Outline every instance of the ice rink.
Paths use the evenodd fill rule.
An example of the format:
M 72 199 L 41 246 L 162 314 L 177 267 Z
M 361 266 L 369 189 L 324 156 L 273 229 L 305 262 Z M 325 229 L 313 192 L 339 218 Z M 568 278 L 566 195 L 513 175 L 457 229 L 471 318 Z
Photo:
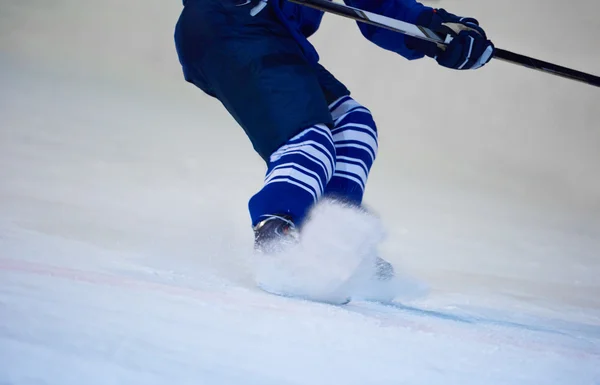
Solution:
M 380 216 L 387 235 L 380 250 L 406 278 L 429 288 L 425 294 L 384 305 L 363 301 L 337 306 L 272 296 L 257 289 L 254 280 L 258 262 L 251 253 L 253 239 L 246 201 L 261 185 L 264 167 L 242 131 L 219 103 L 183 81 L 173 42 L 173 29 L 182 4 L 155 0 L 105 1 L 68 0 L 19 2 L 0 0 L 0 385 L 184 384 L 529 385 L 600 385 L 600 89 L 493 60 L 479 72 L 448 71 L 429 59 L 409 62 L 364 40 L 353 22 L 329 14 L 313 40 L 325 65 L 353 91 L 353 97 L 371 109 L 379 126 L 380 148 L 364 201 Z M 442 0 L 433 4 L 461 15 L 477 17 L 496 46 L 599 75 L 600 4 L 591 0 L 508 1 Z M 322 227 L 354 230 L 362 225 L 333 217 Z M 324 267 L 316 263 L 308 267 L 316 274 Z

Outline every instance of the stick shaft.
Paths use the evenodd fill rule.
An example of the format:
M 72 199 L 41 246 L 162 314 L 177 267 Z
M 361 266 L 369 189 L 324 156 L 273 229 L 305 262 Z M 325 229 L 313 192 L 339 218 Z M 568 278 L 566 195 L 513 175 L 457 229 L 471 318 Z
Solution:
M 600 87 L 600 77 L 572 69 L 519 54 L 501 49 L 496 49 L 495 51 L 494 58 L 508 62 L 557 76 L 581 82 L 598 87 Z
M 443 39 L 433 31 L 427 28 L 352 7 L 326 0 L 288 0 L 295 3 L 324 11 L 355 20 L 361 22 L 370 24 L 424 40 L 433 42 L 441 46 L 445 46 Z M 496 48 L 494 55 L 494 59 L 498 59 L 509 63 L 518 65 L 553 75 L 585 83 L 593 86 L 600 87 L 600 77 L 526 56 L 505 50 Z

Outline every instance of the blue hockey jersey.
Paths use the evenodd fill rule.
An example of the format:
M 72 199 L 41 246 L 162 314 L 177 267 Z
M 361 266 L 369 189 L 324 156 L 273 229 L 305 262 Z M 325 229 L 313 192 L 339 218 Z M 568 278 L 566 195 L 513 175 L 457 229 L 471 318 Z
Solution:
M 278 16 L 288 27 L 298 42 L 302 47 L 307 57 L 312 61 L 318 61 L 318 55 L 314 48 L 306 39 L 318 30 L 323 16 L 323 12 L 315 9 L 300 5 L 284 0 L 270 0 Z M 433 10 L 414 0 L 343 0 L 346 4 L 355 7 L 404 21 L 414 23 L 423 10 Z M 380 28 L 367 24 L 358 22 L 361 33 L 369 40 L 382 48 L 397 53 L 410 60 L 422 58 L 423 54 L 406 47 L 404 36 L 398 33 Z

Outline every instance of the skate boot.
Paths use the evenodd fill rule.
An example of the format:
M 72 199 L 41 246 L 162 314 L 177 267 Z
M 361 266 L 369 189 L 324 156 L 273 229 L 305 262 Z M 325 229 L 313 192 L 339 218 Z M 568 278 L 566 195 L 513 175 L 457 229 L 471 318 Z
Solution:
M 283 251 L 288 246 L 297 243 L 298 239 L 298 233 L 294 224 L 289 216 L 285 215 L 268 215 L 265 219 L 257 224 L 254 228 L 255 241 L 254 246 L 255 251 L 262 253 L 275 253 Z

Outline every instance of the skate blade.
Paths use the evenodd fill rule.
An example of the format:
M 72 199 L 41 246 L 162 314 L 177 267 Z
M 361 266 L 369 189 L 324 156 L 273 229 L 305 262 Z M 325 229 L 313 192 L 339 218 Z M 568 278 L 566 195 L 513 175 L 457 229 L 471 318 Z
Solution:
M 299 300 L 324 304 L 338 306 L 342 306 L 348 304 L 353 299 L 350 297 L 336 297 L 335 295 L 325 296 L 320 296 L 318 297 L 314 296 L 291 293 L 274 290 L 264 285 L 258 284 L 257 287 L 266 293 L 286 298 Z

